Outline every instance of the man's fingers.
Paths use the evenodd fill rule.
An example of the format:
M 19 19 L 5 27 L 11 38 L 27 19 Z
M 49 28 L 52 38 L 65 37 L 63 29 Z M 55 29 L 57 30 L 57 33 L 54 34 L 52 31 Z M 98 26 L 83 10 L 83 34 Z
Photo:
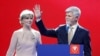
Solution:
M 38 5 L 37 6 L 36 4 L 35 9 L 38 9 Z
M 44 13 L 41 11 L 40 10 L 40 5 L 38 4 L 36 4 L 33 9 L 34 12 Z
M 40 10 L 40 5 L 38 4 L 36 4 L 34 9 L 39 10 Z
M 35 8 L 33 8 L 34 13 L 35 12 Z
M 40 11 L 40 5 L 38 4 L 37 6 Z

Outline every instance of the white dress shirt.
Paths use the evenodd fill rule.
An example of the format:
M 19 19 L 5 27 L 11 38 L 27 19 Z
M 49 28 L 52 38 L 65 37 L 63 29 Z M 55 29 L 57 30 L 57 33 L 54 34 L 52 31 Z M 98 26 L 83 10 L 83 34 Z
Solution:
M 24 31 L 24 29 L 23 28 L 19 29 L 20 30 L 14 31 L 13 35 L 12 35 L 11 42 L 10 42 L 10 45 L 8 50 L 6 56 L 14 56 L 14 53 L 15 53 L 15 56 L 37 56 L 36 46 L 37 46 L 37 44 L 41 44 L 41 36 L 40 36 L 40 33 L 37 31 L 33 29 L 31 29 L 31 31 Z M 15 52 L 16 52 L 16 53 Z
M 76 25 L 70 26 L 73 28 L 72 31 L 73 32 L 72 35 L 72 39 L 73 39 L 74 36 L 78 25 L 78 23 L 74 24 Z M 68 34 L 71 30 L 71 28 L 69 28 L 68 30 Z M 67 23 L 67 27 L 70 27 L 68 24 Z M 71 41 L 72 41 L 72 40 L 71 40 Z

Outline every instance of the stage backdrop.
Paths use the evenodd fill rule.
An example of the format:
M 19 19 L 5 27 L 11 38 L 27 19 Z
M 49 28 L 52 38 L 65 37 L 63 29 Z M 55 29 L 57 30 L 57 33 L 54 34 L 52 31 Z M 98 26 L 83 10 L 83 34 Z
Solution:
M 86 28 L 90 31 L 92 51 L 93 56 L 99 56 L 100 54 L 100 43 L 99 45 L 100 37 L 100 0 L 0 0 L 0 56 L 5 56 L 7 50 L 10 42 L 11 36 L 14 30 L 16 30 L 20 28 L 21 26 L 19 22 L 19 15 L 22 10 L 27 9 L 33 10 L 34 5 L 36 4 L 40 4 L 41 8 L 42 12 L 43 10 L 42 19 L 44 23 L 47 28 L 55 28 L 59 26 L 60 24 L 64 24 L 65 22 L 65 9 L 69 7 L 70 6 L 77 6 L 82 10 L 82 14 L 79 20 L 80 25 L 81 25 Z M 43 44 L 57 44 L 57 39 L 53 38 L 49 38 L 45 36 L 42 36 L 42 40 Z M 36 29 L 37 31 L 38 29 L 35 24 L 34 22 L 32 26 L 32 27 Z M 34 20 L 35 22 L 35 19 Z

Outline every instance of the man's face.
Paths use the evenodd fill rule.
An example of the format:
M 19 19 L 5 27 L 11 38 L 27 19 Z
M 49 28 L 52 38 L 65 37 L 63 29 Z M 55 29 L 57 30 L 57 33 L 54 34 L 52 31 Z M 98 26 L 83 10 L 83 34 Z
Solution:
M 28 14 L 23 16 L 21 21 L 24 27 L 25 26 L 29 26 L 29 28 L 32 24 L 33 20 L 33 15 Z
M 72 25 L 76 24 L 77 20 L 76 16 L 71 12 L 66 12 L 66 18 L 65 16 L 67 23 L 67 24 Z

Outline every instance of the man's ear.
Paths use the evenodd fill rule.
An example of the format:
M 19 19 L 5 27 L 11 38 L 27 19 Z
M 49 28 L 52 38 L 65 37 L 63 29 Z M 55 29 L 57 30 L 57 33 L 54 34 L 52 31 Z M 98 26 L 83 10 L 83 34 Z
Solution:
M 75 19 L 78 20 L 79 16 L 76 16 Z
M 76 16 L 77 19 L 80 17 Z
M 78 21 L 78 17 L 79 16 L 75 17 L 75 21 L 77 22 Z

